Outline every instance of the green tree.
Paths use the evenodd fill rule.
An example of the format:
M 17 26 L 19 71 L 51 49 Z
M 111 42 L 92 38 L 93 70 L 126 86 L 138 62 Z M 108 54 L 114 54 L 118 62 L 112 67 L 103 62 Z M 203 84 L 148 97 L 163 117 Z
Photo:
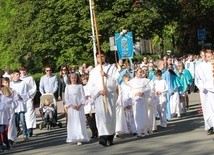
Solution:
M 39 1 L 27 0 L 29 1 L 17 1 L 17 5 L 14 7 L 15 11 L 15 15 L 10 18 L 10 26 L 5 38 L 3 38 L 3 41 L 7 50 L 8 51 L 12 51 L 10 56 L 18 61 L 15 61 L 17 64 L 20 63 L 26 64 L 33 72 L 38 72 L 45 65 L 51 65 L 56 68 L 65 63 L 70 64 L 79 64 L 81 59 L 82 59 L 82 55 L 91 57 L 92 54 L 84 54 L 86 53 L 90 53 L 91 49 L 88 45 L 90 42 L 89 37 L 90 35 L 89 8 L 86 4 L 87 1 L 74 1 L 76 0 L 67 1 L 63 0 L 59 1 L 51 0 L 47 1 L 43 0 Z M 85 58 L 86 61 L 92 61 L 92 59 Z
M 0 54 L 1 58 L 0 63 L 0 67 L 8 65 L 13 68 L 17 68 L 21 62 L 29 68 L 31 72 L 41 72 L 44 65 L 51 65 L 56 69 L 63 64 L 70 64 L 78 65 L 84 62 L 88 64 L 93 64 L 92 42 L 90 38 L 91 34 L 91 26 L 89 10 L 89 0 L 41 0 L 37 1 L 33 0 L 0 0 Z M 133 0 L 95 0 L 95 5 L 97 25 L 100 36 L 100 44 L 103 51 L 109 51 L 109 37 L 114 35 L 115 32 L 120 32 L 123 28 L 133 32 L 134 38 L 151 39 L 155 40 L 157 44 L 162 45 L 162 52 L 169 50 L 179 51 L 183 53 L 188 52 L 197 52 L 202 47 L 197 45 L 197 28 L 205 28 L 207 32 L 207 42 L 213 43 L 214 37 L 214 22 L 212 18 L 214 14 L 213 8 L 214 4 L 213 1 L 203 0 L 165 0 L 161 1 L 157 0 L 145 0 L 138 4 L 134 4 Z

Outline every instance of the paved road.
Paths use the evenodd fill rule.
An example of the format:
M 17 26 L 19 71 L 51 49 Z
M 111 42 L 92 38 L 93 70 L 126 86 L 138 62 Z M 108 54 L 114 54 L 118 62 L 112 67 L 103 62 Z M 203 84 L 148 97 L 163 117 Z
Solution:
M 119 139 L 115 139 L 115 145 L 108 147 L 104 147 L 99 145 L 97 141 L 92 141 L 84 145 L 80 146 L 68 144 L 65 142 L 66 138 L 66 127 L 61 128 L 57 128 L 50 131 L 35 129 L 35 136 L 28 141 L 23 141 L 23 138 L 19 137 L 14 147 L 11 151 L 4 152 L 4 154 L 25 155 L 30 155 L 28 154 L 37 155 L 47 155 L 51 154 L 56 155 L 68 155 L 72 154 L 77 155 L 97 155 L 95 154 L 112 155 L 138 154 L 147 155 L 175 155 L 179 154 L 188 155 L 214 155 L 214 140 L 213 142 L 214 135 L 207 135 L 204 129 L 203 119 L 201 115 L 197 113 L 200 105 L 198 103 L 198 94 L 196 93 L 190 95 L 190 108 L 187 113 L 181 118 L 175 118 L 170 121 L 168 127 L 165 129 L 161 129 L 158 125 L 158 131 L 153 134 L 153 135 L 139 139 L 133 136 L 125 136 Z M 60 120 L 64 123 L 64 119 Z M 88 129 L 89 134 L 90 136 L 90 132 Z

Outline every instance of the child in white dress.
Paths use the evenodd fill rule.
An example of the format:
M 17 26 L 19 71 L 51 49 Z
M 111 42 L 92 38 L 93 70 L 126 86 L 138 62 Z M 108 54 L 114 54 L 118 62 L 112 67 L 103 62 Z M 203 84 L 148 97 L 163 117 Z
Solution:
M 159 113 L 160 121 L 160 126 L 165 127 L 163 128 L 167 127 L 166 109 L 166 94 L 168 91 L 168 87 L 165 80 L 163 79 L 162 78 L 162 72 L 161 70 L 157 70 L 155 73 L 156 80 L 154 81 L 155 87 L 155 95 L 154 100 L 156 104 L 158 115 Z
M 77 74 L 74 73 L 70 75 L 69 80 L 70 84 L 66 86 L 65 91 L 65 105 L 67 109 L 68 118 L 67 119 L 67 138 L 66 142 L 70 143 L 71 142 L 77 142 L 77 146 L 82 145 L 82 142 L 88 142 L 89 140 L 86 129 L 86 120 L 84 112 L 84 108 L 83 101 L 85 95 L 84 94 L 83 86 L 82 85 L 77 83 Z

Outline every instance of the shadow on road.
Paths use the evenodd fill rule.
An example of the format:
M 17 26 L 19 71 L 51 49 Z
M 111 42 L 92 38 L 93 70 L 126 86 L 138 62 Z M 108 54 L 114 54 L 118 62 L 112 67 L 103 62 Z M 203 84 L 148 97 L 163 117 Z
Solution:
M 195 129 L 200 128 L 204 125 L 203 123 L 203 119 L 199 113 L 198 115 L 198 110 L 200 106 L 199 104 L 191 105 L 188 112 L 182 115 L 182 118 L 174 118 L 170 120 L 167 128 L 162 128 L 158 125 L 157 131 L 152 134 L 152 135 L 139 139 L 131 135 L 123 135 L 120 139 L 115 140 L 115 145 L 111 146 L 119 152 L 115 154 L 138 154 L 142 153 L 142 149 L 145 154 L 147 153 L 151 154 L 151 149 L 142 146 L 140 148 L 134 145 L 130 145 L 133 143 L 136 144 L 141 143 L 147 146 L 145 140 L 152 140 L 159 137 L 194 131 Z M 42 131 L 41 133 L 37 133 L 34 137 L 31 137 L 28 141 L 24 141 L 20 137 L 12 150 L 4 153 L 5 154 L 24 154 L 32 150 L 36 151 L 36 154 L 44 154 L 42 150 L 54 149 L 56 154 L 60 154 L 61 149 L 69 146 L 76 151 L 80 151 L 80 153 L 85 152 L 89 154 L 95 154 L 98 152 L 99 154 L 103 153 L 108 155 L 106 147 L 103 147 L 98 144 L 97 140 L 87 143 L 80 147 L 76 146 L 76 144 L 72 145 L 66 143 L 66 128 L 64 124 L 64 127 L 47 131 Z M 177 142 L 179 143 L 169 145 L 169 148 L 161 149 L 159 154 L 168 154 L 167 150 L 169 150 L 173 147 L 176 147 L 181 145 L 185 148 L 186 143 L 181 143 Z M 187 147 L 194 146 L 199 142 L 189 140 Z M 121 147 L 121 145 L 127 143 L 127 147 Z

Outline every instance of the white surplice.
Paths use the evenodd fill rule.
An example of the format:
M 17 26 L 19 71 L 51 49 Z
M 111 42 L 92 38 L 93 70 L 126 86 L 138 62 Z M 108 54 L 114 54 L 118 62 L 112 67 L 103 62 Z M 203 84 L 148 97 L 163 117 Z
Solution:
M 70 106 L 75 105 L 73 106 L 83 104 L 84 95 L 83 86 L 78 84 L 70 84 L 72 85 L 67 85 L 65 89 L 65 105 L 68 109 L 67 110 L 67 137 L 66 142 L 88 142 L 89 140 L 86 129 L 86 120 L 84 112 L 84 106 L 80 106 L 82 107 L 78 110 L 73 109 L 73 108 Z
M 0 125 L 9 125 L 9 120 L 11 119 L 10 112 L 11 105 L 13 101 L 13 98 L 12 97 L 8 97 L 2 94 L 1 90 L 0 93 Z
M 25 114 L 26 124 L 28 129 L 32 128 L 36 128 L 36 114 L 35 109 L 33 103 L 33 99 L 36 93 L 37 88 L 36 85 L 36 84 L 32 76 L 23 76 L 25 77 L 21 77 L 21 81 L 22 80 L 28 85 L 29 93 L 28 91 L 29 98 L 26 103 L 27 109 L 26 113 Z
M 26 103 L 29 98 L 29 90 L 28 86 L 24 81 L 20 80 L 18 81 L 13 81 L 10 83 L 10 87 L 14 90 L 15 90 L 17 94 L 21 97 L 21 99 L 15 100 L 13 101 L 16 102 L 17 102 L 17 106 L 15 110 L 15 113 L 24 112 L 28 111 L 27 110 L 27 108 Z
M 103 90 L 102 77 L 100 71 L 101 71 L 100 66 L 101 65 L 98 65 L 94 68 L 91 70 L 88 83 L 90 88 L 90 93 L 95 102 L 96 118 L 96 122 L 98 130 L 99 136 L 109 135 L 113 135 L 115 133 L 116 115 L 116 105 L 117 95 L 116 93 L 117 81 L 116 81 L 119 76 L 119 73 L 117 69 L 114 65 L 112 65 L 105 63 L 107 64 L 102 65 L 103 69 L 103 70 L 107 75 L 107 77 L 104 77 L 104 83 L 105 89 L 107 92 L 106 96 L 107 102 L 108 111 L 107 112 L 105 107 L 104 100 L 104 96 L 100 95 L 99 94 L 99 90 Z

